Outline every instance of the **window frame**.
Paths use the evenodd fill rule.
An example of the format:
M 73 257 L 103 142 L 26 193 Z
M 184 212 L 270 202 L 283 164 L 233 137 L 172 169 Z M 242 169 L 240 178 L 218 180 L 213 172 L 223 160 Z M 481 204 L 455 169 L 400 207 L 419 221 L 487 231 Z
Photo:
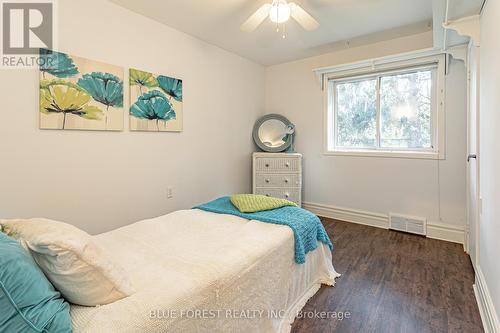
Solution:
M 402 158 L 445 159 L 445 118 L 444 114 L 445 78 L 445 55 L 436 55 L 420 58 L 394 62 L 368 68 L 357 68 L 337 71 L 333 73 L 325 73 L 323 83 L 325 111 L 324 126 L 325 132 L 324 155 L 355 156 L 389 157 Z M 381 147 L 380 100 L 380 89 L 381 77 L 386 76 L 411 73 L 431 69 L 433 85 L 431 93 L 431 148 L 413 148 Z M 376 124 L 376 147 L 346 147 L 337 145 L 337 135 L 338 131 L 336 119 L 336 112 L 337 99 L 336 86 L 340 83 L 371 79 L 376 78 L 377 107 Z

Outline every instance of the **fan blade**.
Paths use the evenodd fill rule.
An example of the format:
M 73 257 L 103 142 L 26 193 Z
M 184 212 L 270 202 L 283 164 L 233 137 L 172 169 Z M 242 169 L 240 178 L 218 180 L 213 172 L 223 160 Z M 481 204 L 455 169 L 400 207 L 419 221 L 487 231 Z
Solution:
M 266 18 L 269 14 L 270 9 L 272 5 L 268 3 L 263 5 L 242 24 L 240 28 L 243 31 L 247 32 L 251 32 L 255 30 Z
M 309 14 L 300 6 L 292 2 L 288 4 L 291 10 L 291 15 L 305 30 L 310 31 L 317 29 L 319 27 L 319 23 Z

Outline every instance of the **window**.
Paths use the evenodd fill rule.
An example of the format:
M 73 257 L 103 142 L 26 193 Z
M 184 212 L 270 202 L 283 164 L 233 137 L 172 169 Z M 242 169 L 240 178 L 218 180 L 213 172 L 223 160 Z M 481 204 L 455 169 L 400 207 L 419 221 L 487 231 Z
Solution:
M 441 95 L 437 93 L 441 88 L 439 71 L 440 67 L 438 62 L 429 63 L 376 71 L 369 73 L 346 75 L 330 75 L 326 77 L 327 105 L 327 153 L 346 155 L 367 155 L 400 157 L 441 158 L 438 146 L 444 130 L 440 113 L 442 108 Z

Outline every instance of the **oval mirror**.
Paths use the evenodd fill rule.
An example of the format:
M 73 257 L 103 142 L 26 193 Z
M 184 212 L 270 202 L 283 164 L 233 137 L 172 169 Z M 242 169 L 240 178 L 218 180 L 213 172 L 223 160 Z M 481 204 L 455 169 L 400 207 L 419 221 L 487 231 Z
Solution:
M 264 151 L 269 152 L 281 152 L 289 148 L 292 143 L 293 128 L 294 128 L 293 124 L 284 116 L 276 114 L 268 114 L 257 120 L 254 126 L 253 135 L 254 140 L 258 147 Z

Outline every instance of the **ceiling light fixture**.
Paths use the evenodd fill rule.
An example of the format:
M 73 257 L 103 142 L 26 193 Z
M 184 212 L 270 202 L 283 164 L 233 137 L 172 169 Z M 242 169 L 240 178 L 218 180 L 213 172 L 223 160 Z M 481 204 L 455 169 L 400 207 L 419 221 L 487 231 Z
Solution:
M 282 24 L 281 30 L 283 39 L 286 37 L 286 26 L 285 24 L 291 17 L 301 25 L 305 30 L 310 31 L 317 29 L 319 24 L 315 19 L 300 6 L 298 4 L 291 2 L 287 3 L 287 0 L 273 0 L 272 3 L 268 3 L 263 5 L 246 20 L 240 27 L 242 31 L 249 32 L 254 31 L 268 16 L 271 22 L 276 23 L 276 31 L 280 31 L 279 25 Z
M 287 22 L 290 18 L 291 14 L 291 10 L 285 0 L 274 0 L 271 6 L 269 13 L 269 17 L 272 22 L 277 23 L 283 23 Z

